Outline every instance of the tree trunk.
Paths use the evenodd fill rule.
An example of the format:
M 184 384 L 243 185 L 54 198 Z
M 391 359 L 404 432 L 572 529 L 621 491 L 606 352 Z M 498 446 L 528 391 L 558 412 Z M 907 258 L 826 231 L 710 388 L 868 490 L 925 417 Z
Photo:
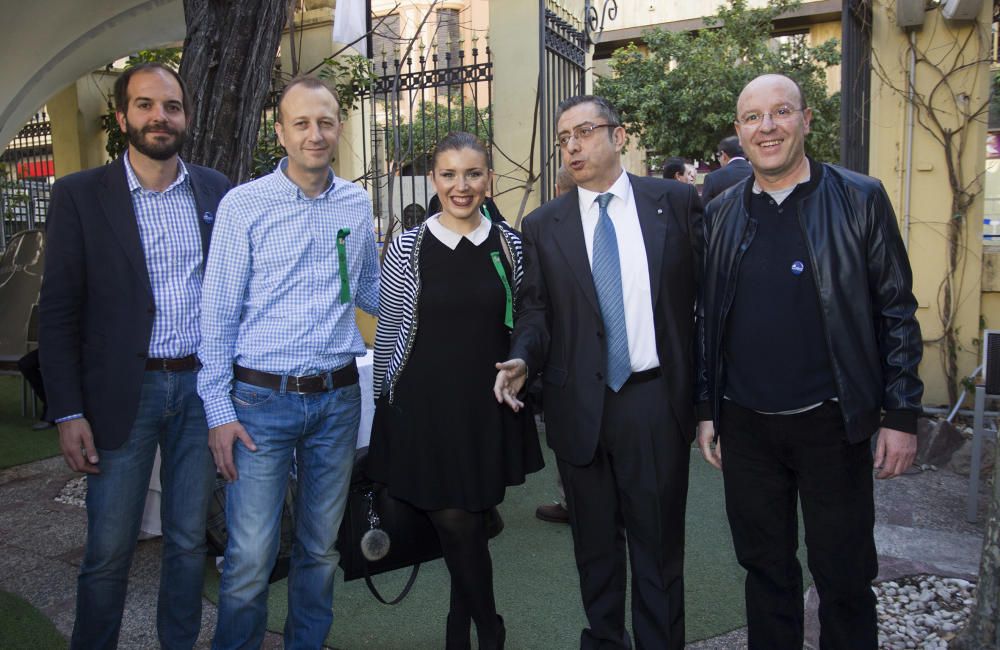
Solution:
M 186 36 L 180 73 L 188 85 L 192 107 L 183 159 L 217 169 L 237 184 L 249 179 L 253 151 L 257 141 L 262 110 L 271 85 L 272 68 L 288 12 L 289 0 L 184 0 Z
M 992 490 L 992 499 L 990 504 L 978 581 L 976 601 L 969 622 L 959 636 L 950 643 L 949 648 L 961 650 L 979 650 L 987 648 L 1000 648 L 1000 568 L 1000 461 L 994 464 Z

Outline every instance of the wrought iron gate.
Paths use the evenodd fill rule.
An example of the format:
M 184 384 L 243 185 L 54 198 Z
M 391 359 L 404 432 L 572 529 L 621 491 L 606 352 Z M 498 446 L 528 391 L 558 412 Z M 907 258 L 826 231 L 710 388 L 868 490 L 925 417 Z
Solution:
M 397 222 L 406 227 L 420 223 L 427 215 L 428 204 L 433 194 L 426 176 L 431 152 L 438 141 L 451 131 L 467 131 L 475 134 L 483 141 L 492 160 L 493 123 L 491 110 L 493 66 L 488 45 L 481 54 L 475 36 L 468 51 L 454 43 L 441 56 L 436 50 L 427 55 L 421 46 L 417 51 L 417 56 L 376 62 L 374 83 L 361 100 L 361 119 L 368 137 L 362 152 L 365 174 L 360 180 L 371 193 L 379 239 L 383 240 L 389 229 L 398 230 Z
M 555 177 L 560 163 L 559 153 L 556 149 L 555 135 L 556 129 L 555 116 L 558 104 L 568 97 L 586 93 L 585 59 L 588 47 L 586 34 L 558 15 L 556 8 L 550 8 L 551 0 L 539 0 L 539 10 L 544 19 L 540 21 L 540 71 L 539 80 L 541 164 L 540 169 L 541 201 L 545 202 L 554 196 Z
M 51 136 L 51 125 L 45 113 L 40 111 L 25 125 L 0 155 L 0 251 L 14 234 L 22 230 L 37 228 L 43 224 L 48 210 L 50 190 L 54 177 Z

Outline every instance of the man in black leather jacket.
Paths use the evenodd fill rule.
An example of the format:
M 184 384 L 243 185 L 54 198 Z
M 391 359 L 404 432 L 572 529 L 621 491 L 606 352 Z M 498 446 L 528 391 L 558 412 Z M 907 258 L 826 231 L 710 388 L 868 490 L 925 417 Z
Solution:
M 803 512 L 810 568 L 820 597 L 821 646 L 825 648 L 876 649 L 877 621 L 871 582 L 878 572 L 874 541 L 873 466 L 881 479 L 899 475 L 911 465 L 916 449 L 915 433 L 923 387 L 916 373 L 923 350 L 909 263 L 887 195 L 878 180 L 806 158 L 804 144 L 812 116 L 798 85 L 786 76 L 765 74 L 746 85 L 737 103 L 736 130 L 755 173 L 723 193 L 706 209 L 703 293 L 705 364 L 700 390 L 699 444 L 707 461 L 723 470 L 727 508 L 737 558 L 747 571 L 745 590 L 750 648 L 799 649 L 803 641 L 803 583 L 796 552 L 798 539 L 797 501 Z M 870 439 L 877 431 L 878 441 L 873 460 Z

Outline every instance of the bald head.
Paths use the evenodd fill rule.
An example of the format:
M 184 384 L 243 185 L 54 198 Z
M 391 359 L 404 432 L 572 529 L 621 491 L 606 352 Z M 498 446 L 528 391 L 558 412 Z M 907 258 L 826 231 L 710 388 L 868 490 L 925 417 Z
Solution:
M 745 86 L 741 92 L 737 102 L 737 115 L 741 115 L 741 106 L 748 95 L 758 92 L 762 90 L 769 91 L 773 91 L 775 87 L 784 87 L 793 94 L 787 96 L 796 98 L 796 105 L 792 108 L 802 109 L 806 108 L 804 95 L 800 86 L 796 81 L 784 75 L 778 74 L 765 74 L 757 77 L 752 80 Z
M 766 74 L 754 79 L 744 87 L 738 99 L 735 126 L 740 143 L 753 167 L 756 181 L 766 191 L 787 189 L 808 177 L 809 165 L 805 153 L 805 139 L 810 131 L 812 112 L 805 104 L 801 89 L 795 81 L 786 76 L 778 74 Z

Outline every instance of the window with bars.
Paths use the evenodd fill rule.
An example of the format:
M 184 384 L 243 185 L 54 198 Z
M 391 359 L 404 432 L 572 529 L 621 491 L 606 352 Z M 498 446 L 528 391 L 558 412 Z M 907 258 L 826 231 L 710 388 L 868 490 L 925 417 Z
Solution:
M 439 65 L 443 65 L 446 60 L 446 54 L 450 54 L 450 65 L 455 66 L 459 65 L 459 52 L 462 48 L 459 24 L 459 9 L 438 9 L 436 13 L 437 23 L 437 36 L 436 41 L 439 60 Z

